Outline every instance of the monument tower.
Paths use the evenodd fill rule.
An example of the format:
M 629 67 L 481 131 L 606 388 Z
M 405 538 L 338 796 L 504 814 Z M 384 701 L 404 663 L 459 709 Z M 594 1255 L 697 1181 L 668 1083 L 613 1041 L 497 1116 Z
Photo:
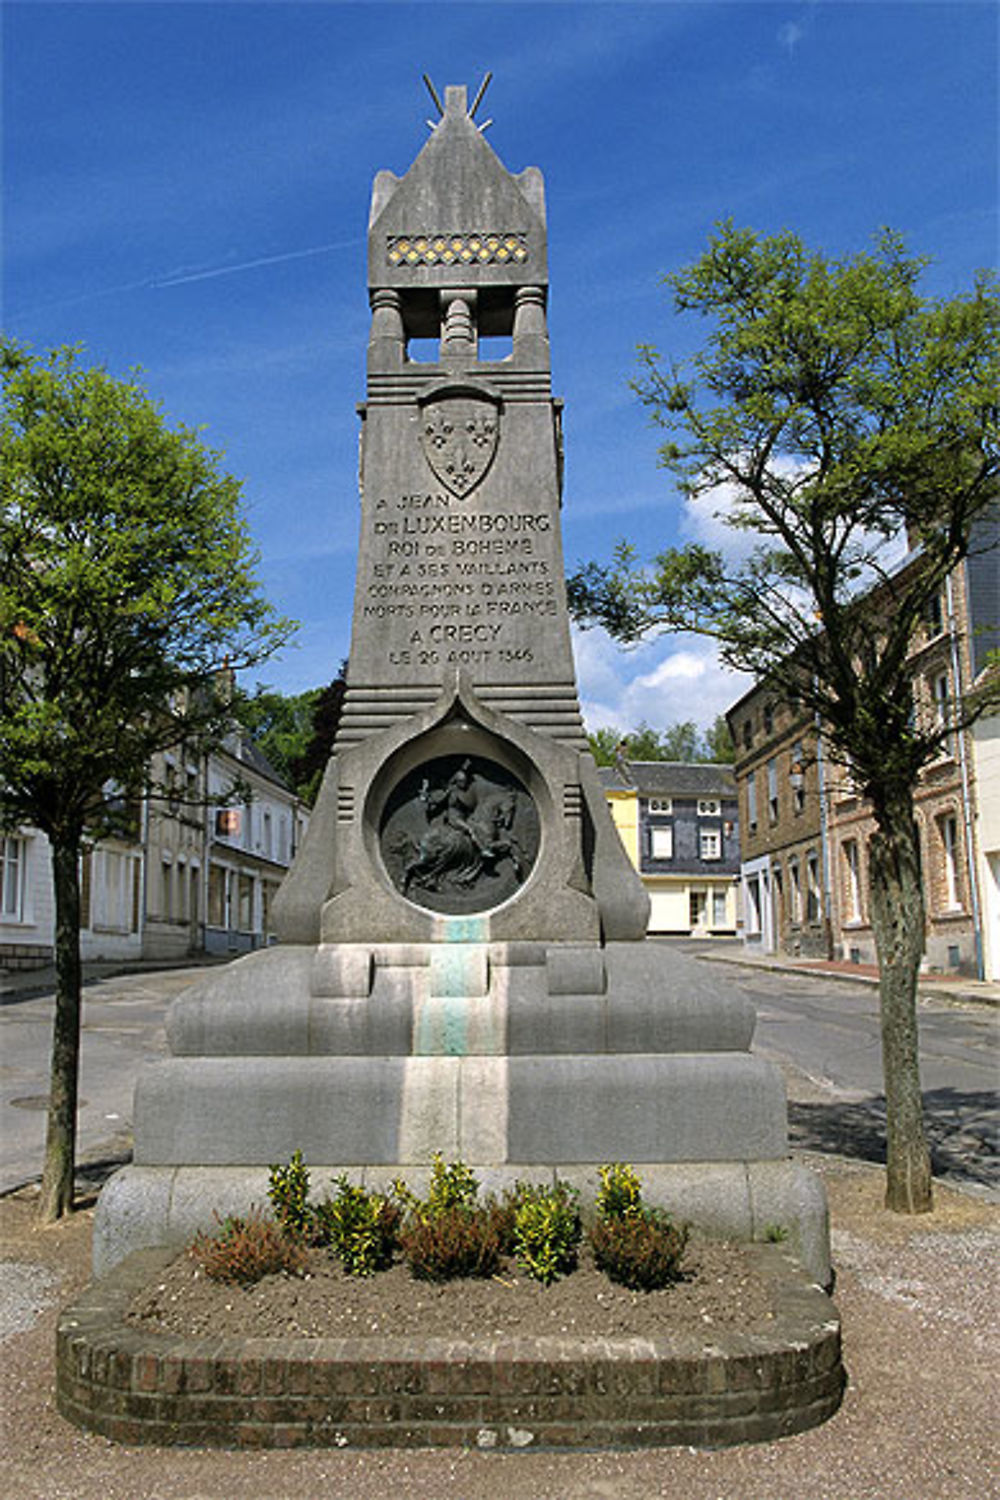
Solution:
M 134 1162 L 102 1194 L 94 1237 L 98 1273 L 140 1245 L 182 1242 L 219 1212 L 262 1201 L 269 1166 L 300 1150 L 317 1175 L 348 1170 L 377 1183 L 401 1174 L 416 1180 L 437 1152 L 464 1159 L 492 1181 L 556 1174 L 593 1190 L 599 1164 L 627 1160 L 640 1168 L 649 1198 L 716 1232 L 750 1238 L 766 1224 L 784 1225 L 798 1254 L 820 1280 L 830 1272 L 823 1187 L 787 1159 L 785 1091 L 776 1068 L 749 1052 L 755 1016 L 745 997 L 712 991 L 694 963 L 644 940 L 648 901 L 614 829 L 581 726 L 565 602 L 560 527 L 562 451 L 560 404 L 551 396 L 545 198 L 539 170 L 510 174 L 485 141 L 463 87 L 449 87 L 426 146 L 402 179 L 385 170 L 375 177 L 367 242 L 371 327 L 362 415 L 358 568 L 344 714 L 307 837 L 275 905 L 280 944 L 215 972 L 175 1002 L 167 1022 L 171 1057 L 144 1070 L 136 1090 Z
M 586 750 L 570 644 L 559 519 L 562 463 L 561 404 L 552 397 L 546 309 L 548 286 L 544 184 L 536 167 L 511 176 L 477 129 L 464 87 L 449 87 L 438 124 L 405 177 L 382 171 L 374 181 L 368 236 L 368 282 L 372 316 L 361 440 L 361 531 L 345 706 L 329 774 L 303 854 L 276 904 L 282 940 L 296 942 L 384 941 L 386 934 L 428 940 L 439 930 L 431 913 L 489 914 L 478 930 L 491 938 L 629 939 L 644 936 L 647 911 L 644 889 L 620 846 Z M 463 746 L 489 710 L 490 733 L 518 758 L 514 733 L 528 728 L 572 753 L 546 752 L 557 777 L 546 789 L 559 803 L 568 834 L 553 829 L 540 850 L 537 814 L 512 762 L 500 780 L 477 759 L 472 795 L 515 794 L 509 834 L 520 854 L 484 862 L 479 871 L 418 868 L 406 879 L 408 901 L 386 900 L 384 874 L 401 890 L 400 850 L 421 831 L 420 770 L 394 794 L 394 815 L 377 834 L 382 867 L 359 859 L 366 822 L 352 799 L 381 770 L 382 756 L 353 750 L 402 725 L 407 764 L 449 742 L 452 757 L 427 766 L 429 790 L 459 770 Z M 422 363 L 409 356 L 413 340 L 430 341 L 434 357 Z M 434 732 L 429 740 L 413 733 L 420 715 Z M 507 341 L 509 352 L 491 359 L 491 342 Z

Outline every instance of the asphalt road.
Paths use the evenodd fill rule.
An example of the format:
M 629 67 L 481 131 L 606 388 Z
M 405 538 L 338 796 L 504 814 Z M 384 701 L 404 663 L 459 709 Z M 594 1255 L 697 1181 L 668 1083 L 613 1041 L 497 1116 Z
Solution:
M 702 983 L 706 974 L 726 992 L 736 986 L 750 996 L 759 1010 L 754 1049 L 782 1066 L 788 1089 L 792 1146 L 884 1161 L 881 1074 L 877 996 L 872 988 L 818 976 L 793 975 L 712 962 L 698 963 Z M 97 1181 L 130 1150 L 134 1083 L 142 1063 L 165 1055 L 164 1016 L 172 998 L 204 972 L 196 967 L 105 978 L 86 987 L 84 1000 L 78 1152 L 85 1174 Z M 1000 1198 L 998 1081 L 1000 1077 L 1000 1013 L 985 1007 L 922 999 L 919 1008 L 925 1110 L 938 1174 Z M 0 1007 L 0 1193 L 39 1175 L 42 1167 L 53 1003 L 51 995 L 9 996 Z M 679 940 L 674 970 L 681 976 L 687 963 L 723 950 Z
M 788 1091 L 791 1145 L 884 1162 L 884 1102 L 877 989 L 819 975 L 796 974 L 711 962 L 711 948 L 681 942 L 680 947 L 702 958 L 723 983 L 734 984 L 758 1007 L 753 1050 L 782 1066 Z M 925 1117 L 936 1175 L 961 1185 L 975 1185 L 1000 1199 L 1000 1012 L 991 1007 L 923 997 L 917 1002 Z
M 132 1097 L 137 1074 L 143 1063 L 167 1055 L 163 1018 L 173 997 L 204 973 L 196 967 L 106 978 L 87 985 L 84 991 L 77 1152 L 78 1162 L 90 1162 L 95 1179 L 100 1180 L 102 1162 L 119 1160 L 131 1150 Z M 44 1154 L 49 1064 L 54 1003 L 50 994 L 6 999 L 0 1009 L 0 1193 L 40 1175 Z

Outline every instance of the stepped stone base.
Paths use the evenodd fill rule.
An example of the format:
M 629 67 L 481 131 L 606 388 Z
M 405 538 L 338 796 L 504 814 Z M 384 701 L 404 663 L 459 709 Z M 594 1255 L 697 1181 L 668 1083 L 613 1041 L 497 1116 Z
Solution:
M 163 1251 L 135 1253 L 110 1279 L 94 1284 L 61 1317 L 58 1333 L 58 1409 L 69 1421 L 122 1443 L 216 1447 L 460 1447 L 485 1449 L 590 1448 L 684 1445 L 715 1447 L 776 1439 L 816 1426 L 837 1411 L 844 1387 L 839 1321 L 832 1303 L 777 1247 L 761 1245 L 754 1253 L 773 1286 L 778 1313 L 766 1333 L 714 1332 L 711 1343 L 695 1337 L 588 1341 L 560 1338 L 476 1341 L 377 1339 L 186 1340 L 129 1326 L 122 1321 L 130 1299 L 159 1273 L 168 1258 Z
M 560 1176 L 580 1187 L 584 1205 L 595 1200 L 599 1166 L 619 1160 L 637 1167 L 648 1199 L 712 1234 L 751 1241 L 778 1225 L 815 1280 L 824 1285 L 829 1275 L 827 1216 L 823 1184 L 788 1161 L 786 1102 L 780 1070 L 750 1052 L 754 1009 L 735 989 L 720 994 L 693 960 L 646 943 L 451 942 L 285 946 L 249 956 L 211 974 L 174 1001 L 166 1023 L 171 1056 L 142 1070 L 135 1096 L 135 1164 L 115 1177 L 100 1197 L 95 1226 L 94 1270 L 100 1276 L 135 1249 L 181 1243 L 222 1213 L 265 1204 L 269 1168 L 301 1150 L 319 1194 L 343 1170 L 371 1184 L 402 1176 L 418 1189 L 436 1153 L 469 1163 L 486 1186 Z

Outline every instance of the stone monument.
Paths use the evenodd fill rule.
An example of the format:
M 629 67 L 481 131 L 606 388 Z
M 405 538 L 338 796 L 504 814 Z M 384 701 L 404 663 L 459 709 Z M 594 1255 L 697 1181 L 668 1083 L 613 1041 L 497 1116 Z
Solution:
M 488 1184 L 558 1175 L 594 1192 L 599 1164 L 627 1160 L 640 1170 L 647 1196 L 711 1232 L 751 1239 L 777 1224 L 818 1281 L 830 1274 L 825 1201 L 820 1182 L 787 1159 L 785 1094 L 777 1069 L 749 1052 L 755 1012 L 735 990 L 720 996 L 689 961 L 645 940 L 647 897 L 614 829 L 581 725 L 564 594 L 560 523 L 562 460 L 560 404 L 551 394 L 545 197 L 538 169 L 509 174 L 485 140 L 462 87 L 451 87 L 422 152 L 402 179 L 385 170 L 375 177 L 367 241 L 371 324 L 359 459 L 362 515 L 345 709 L 307 838 L 275 904 L 281 943 L 213 973 L 174 1003 L 168 1019 L 169 1059 L 146 1067 L 136 1089 L 134 1163 L 114 1177 L 99 1200 L 94 1263 L 99 1275 L 139 1246 L 180 1243 L 221 1213 L 264 1201 L 268 1166 L 301 1151 L 320 1182 L 343 1169 L 378 1184 L 400 1174 L 417 1185 L 436 1151 L 471 1164 Z M 437 340 L 433 360 L 410 358 L 411 340 Z

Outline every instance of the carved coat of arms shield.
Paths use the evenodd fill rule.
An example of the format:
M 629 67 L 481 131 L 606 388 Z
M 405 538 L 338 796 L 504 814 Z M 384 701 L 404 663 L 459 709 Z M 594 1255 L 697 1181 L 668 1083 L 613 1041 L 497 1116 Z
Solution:
M 422 408 L 420 434 L 422 449 L 436 478 L 455 496 L 463 498 L 479 484 L 489 469 L 497 449 L 499 437 L 499 412 L 495 402 L 468 392 L 460 395 L 448 395 L 426 403 Z

